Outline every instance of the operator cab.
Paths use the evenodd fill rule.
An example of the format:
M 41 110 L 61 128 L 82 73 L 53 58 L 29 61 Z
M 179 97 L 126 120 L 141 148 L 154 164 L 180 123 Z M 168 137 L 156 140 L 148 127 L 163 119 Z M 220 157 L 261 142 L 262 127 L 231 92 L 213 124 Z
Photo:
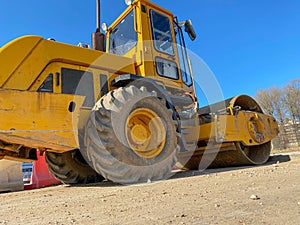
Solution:
M 135 61 L 136 75 L 159 80 L 169 87 L 179 90 L 183 90 L 187 93 L 191 93 L 195 98 L 192 71 L 191 66 L 185 45 L 184 37 L 182 29 L 183 27 L 191 39 L 195 40 L 196 36 L 190 19 L 183 23 L 178 22 L 177 18 L 170 12 L 146 0 L 138 0 L 134 2 L 126 1 L 129 6 L 121 16 L 108 28 L 104 25 L 103 27 L 106 32 L 106 52 L 131 58 Z

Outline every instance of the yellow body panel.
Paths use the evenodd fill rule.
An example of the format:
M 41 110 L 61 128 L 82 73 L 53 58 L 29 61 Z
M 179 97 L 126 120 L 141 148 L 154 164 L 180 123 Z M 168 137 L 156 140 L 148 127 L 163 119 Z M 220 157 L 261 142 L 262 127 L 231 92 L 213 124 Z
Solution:
M 80 111 L 80 107 L 84 101 L 84 97 L 71 95 L 64 95 L 48 93 L 23 91 L 7 90 L 0 89 L 0 122 L 1 126 L 0 135 L 0 140 L 3 140 L 8 143 L 22 143 L 22 145 L 29 146 L 33 148 L 52 149 L 62 151 L 78 148 L 78 141 L 77 137 L 78 127 L 77 128 Z M 74 111 L 70 113 L 70 105 L 75 103 L 76 105 Z
M 108 71 L 112 74 L 134 74 L 135 70 L 132 59 L 128 58 L 83 48 L 52 41 L 46 40 L 40 37 L 30 36 L 20 38 L 1 49 L 0 56 L 0 62 L 2 63 L 1 72 L 0 87 L 9 89 L 28 90 L 37 78 L 38 75 L 41 74 L 48 64 L 56 62 L 60 62 L 68 64 L 101 69 Z M 26 57 L 21 60 L 15 61 L 10 58 L 14 55 L 26 55 Z M 29 46 L 29 45 L 32 51 L 28 52 Z M 3 50 L 5 54 L 1 54 Z
M 31 36 L 33 37 L 22 37 L 18 38 L 4 46 L 0 48 L 0 86 L 2 86 L 5 82 L 17 69 L 20 65 L 31 53 L 33 49 L 42 39 L 41 37 L 35 37 Z
M 263 144 L 268 142 L 278 135 L 278 125 L 274 118 L 261 113 L 252 112 L 248 111 L 241 111 L 236 115 L 216 115 L 213 122 L 201 125 L 199 126 L 200 131 L 198 140 L 210 140 L 216 143 L 237 142 L 242 142 L 246 146 L 251 146 Z M 254 129 L 252 125 L 253 121 L 253 118 L 258 118 L 257 124 L 257 128 Z

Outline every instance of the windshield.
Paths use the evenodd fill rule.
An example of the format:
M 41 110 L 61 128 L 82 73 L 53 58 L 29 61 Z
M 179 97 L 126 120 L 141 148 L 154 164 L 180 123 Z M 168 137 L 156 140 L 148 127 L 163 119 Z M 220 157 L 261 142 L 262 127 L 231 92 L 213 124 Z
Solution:
M 134 28 L 134 10 L 133 10 L 115 27 L 110 31 L 110 40 L 109 53 L 120 55 L 124 55 L 125 54 L 135 46 L 136 46 L 137 42 L 137 34 Z

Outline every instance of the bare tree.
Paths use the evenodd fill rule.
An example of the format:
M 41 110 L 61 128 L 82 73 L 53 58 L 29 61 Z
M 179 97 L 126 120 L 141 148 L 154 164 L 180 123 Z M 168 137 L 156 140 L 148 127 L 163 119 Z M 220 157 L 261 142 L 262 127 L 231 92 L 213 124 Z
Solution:
M 273 104 L 274 112 L 275 116 L 280 124 L 282 124 L 285 122 L 286 116 L 286 111 L 284 107 L 284 92 L 280 89 L 277 87 L 273 87 L 269 89 L 271 100 L 272 106 Z
M 283 123 L 284 123 L 286 116 L 284 106 L 284 92 L 277 87 L 273 87 L 271 88 L 266 90 L 262 90 L 262 89 L 257 92 L 255 98 L 266 114 L 274 116 L 277 120 L 278 122 Z
M 255 98 L 263 109 L 265 113 L 274 116 L 278 122 L 280 133 L 276 141 L 279 148 L 286 148 L 297 143 L 300 148 L 300 79 L 296 79 L 289 82 L 282 90 L 277 87 L 273 87 L 268 89 L 263 90 L 259 90 L 256 94 Z
M 284 92 L 277 87 L 272 87 L 272 88 L 265 90 L 259 90 L 256 94 L 255 98 L 263 109 L 265 113 L 271 115 L 276 118 L 279 124 L 279 129 L 280 133 L 279 138 L 279 148 L 283 148 L 286 149 L 288 144 L 288 142 L 284 124 L 286 118 L 286 114 L 284 106 Z
M 284 105 L 288 113 L 293 125 L 293 129 L 296 139 L 298 143 L 298 148 L 300 145 L 300 139 L 299 135 L 300 123 L 299 125 L 300 119 L 300 79 L 292 80 L 289 84 L 284 87 L 284 95 L 285 93 L 284 100 Z
M 273 106 L 272 101 L 269 90 L 268 90 L 261 89 L 257 91 L 255 98 L 259 104 L 262 108 L 265 113 L 272 116 L 276 116 L 274 114 L 275 111 Z

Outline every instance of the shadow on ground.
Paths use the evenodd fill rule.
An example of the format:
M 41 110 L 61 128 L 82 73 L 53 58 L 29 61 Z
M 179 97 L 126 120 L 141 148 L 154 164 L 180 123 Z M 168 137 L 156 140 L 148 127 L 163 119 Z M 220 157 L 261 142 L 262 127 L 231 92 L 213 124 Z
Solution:
M 177 171 L 170 179 L 176 179 L 189 177 L 205 175 L 210 174 L 214 174 L 224 172 L 240 170 L 250 168 L 260 167 L 267 166 L 271 165 L 275 163 L 282 163 L 290 161 L 291 159 L 289 155 L 273 155 L 275 156 L 271 156 L 267 162 L 265 164 L 261 165 L 251 165 L 243 166 L 214 168 L 210 168 L 203 170 L 199 171 L 199 170 Z
M 281 155 L 275 155 L 270 157 L 267 163 L 266 163 L 262 165 L 255 165 L 243 166 L 233 167 L 217 168 L 202 170 L 203 171 L 195 170 L 190 170 L 186 171 L 176 170 L 173 171 L 173 175 L 168 179 L 170 180 L 175 179 L 186 178 L 196 176 L 206 175 L 211 174 L 215 174 L 223 172 L 234 171 L 250 168 L 260 167 L 267 166 L 277 163 L 282 163 L 287 162 L 291 160 L 291 157 L 288 155 L 283 155 L 279 154 Z M 117 184 L 110 181 L 104 181 L 99 183 L 87 184 L 66 185 L 64 186 L 67 187 L 105 187 L 119 187 L 124 185 Z

